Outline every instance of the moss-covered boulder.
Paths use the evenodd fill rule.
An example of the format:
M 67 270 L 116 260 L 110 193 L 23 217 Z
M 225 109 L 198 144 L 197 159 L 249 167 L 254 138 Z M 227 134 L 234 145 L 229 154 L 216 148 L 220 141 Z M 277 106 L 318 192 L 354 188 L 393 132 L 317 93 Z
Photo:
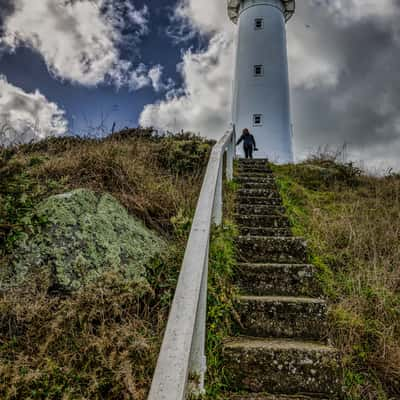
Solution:
M 150 231 L 139 221 L 128 214 L 115 198 L 107 194 L 100 195 L 86 189 L 79 189 L 68 193 L 52 196 L 38 205 L 36 215 L 45 222 L 40 230 L 33 235 L 24 235 L 17 245 L 14 259 L 8 271 L 1 271 L 0 283 L 2 290 L 15 286 L 19 286 L 32 278 L 32 274 L 44 275 L 50 290 L 62 290 L 67 291 L 76 290 L 93 281 L 107 271 L 114 270 L 123 272 L 128 279 L 138 280 L 145 279 L 145 264 L 163 249 L 164 243 L 156 234 Z

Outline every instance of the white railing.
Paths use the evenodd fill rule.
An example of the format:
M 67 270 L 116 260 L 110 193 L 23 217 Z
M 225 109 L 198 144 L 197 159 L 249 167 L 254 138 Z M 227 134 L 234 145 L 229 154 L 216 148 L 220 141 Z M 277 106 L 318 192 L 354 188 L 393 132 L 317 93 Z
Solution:
M 195 393 L 200 394 L 204 392 L 204 382 L 206 367 L 205 347 L 206 333 L 207 292 L 209 247 L 212 223 L 221 224 L 222 220 L 222 203 L 224 155 L 226 152 L 226 171 L 227 179 L 231 181 L 233 174 L 233 161 L 235 153 L 235 134 L 234 129 L 220 139 L 212 150 L 200 194 L 187 245 L 182 266 L 170 312 L 148 400 L 184 400 L 189 393 Z

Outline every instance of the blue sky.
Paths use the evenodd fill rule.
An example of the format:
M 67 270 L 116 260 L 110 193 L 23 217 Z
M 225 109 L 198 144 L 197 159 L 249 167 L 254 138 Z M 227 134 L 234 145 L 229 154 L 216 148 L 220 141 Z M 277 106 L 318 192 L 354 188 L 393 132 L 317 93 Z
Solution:
M 41 93 L 50 101 L 57 103 L 66 113 L 70 130 L 78 133 L 87 131 L 88 126 L 98 126 L 104 118 L 107 126 L 110 130 L 114 121 L 117 129 L 127 126 L 136 126 L 141 112 L 146 104 L 153 103 L 162 97 L 164 93 L 156 93 L 151 86 L 134 91 L 126 87 L 118 88 L 111 84 L 101 83 L 94 87 L 89 87 L 55 78 L 49 72 L 45 61 L 38 51 L 27 46 L 20 46 L 13 52 L 4 52 L 0 60 L 0 73 L 6 76 L 9 83 L 19 87 L 28 92 L 32 92 L 39 88 Z M 163 76 L 172 78 L 178 87 L 181 83 L 181 78 L 177 71 L 177 65 L 181 58 L 182 50 L 190 47 L 199 48 L 201 41 L 198 36 L 188 41 L 177 43 L 165 33 L 170 22 L 169 18 L 173 13 L 177 1 L 171 0 L 167 1 L 153 0 L 148 1 L 140 0 L 132 2 L 137 10 L 147 6 L 149 10 L 148 24 L 149 32 L 141 37 L 139 45 L 132 50 L 129 43 L 122 43 L 117 45 L 122 55 L 126 54 L 136 66 L 142 63 L 149 65 L 163 65 Z
M 67 133 L 99 133 L 98 127 L 103 115 L 106 132 L 116 121 L 116 129 L 139 124 L 174 131 L 183 129 L 214 138 L 219 137 L 229 128 L 236 27 L 227 19 L 226 0 L 0 0 L 0 136 L 0 141 L 4 143 Z M 400 2 L 396 0 L 298 0 L 296 13 L 287 26 L 292 112 L 296 158 L 300 159 L 319 149 L 347 148 L 345 157 L 360 161 L 370 168 L 400 168 L 400 82 L 397 77 L 400 66 Z

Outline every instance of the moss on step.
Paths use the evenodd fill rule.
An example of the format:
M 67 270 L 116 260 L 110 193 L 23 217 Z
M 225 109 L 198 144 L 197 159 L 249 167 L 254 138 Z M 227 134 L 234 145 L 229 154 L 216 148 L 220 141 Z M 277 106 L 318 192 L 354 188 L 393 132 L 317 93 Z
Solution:
M 236 281 L 243 293 L 268 296 L 269 295 L 297 296 L 308 296 L 319 297 L 322 293 L 318 280 L 316 278 L 316 269 L 313 265 L 299 264 L 242 264 L 237 265 L 236 272 Z
M 261 237 L 241 236 L 236 239 L 237 253 L 238 260 L 241 262 L 273 263 L 304 263 L 307 258 L 306 242 L 302 238 L 292 237 Z
M 227 341 L 224 347 L 224 357 L 228 372 L 235 383 L 232 389 L 245 390 L 258 393 L 268 387 L 275 393 L 293 394 L 300 393 L 324 393 L 329 395 L 340 392 L 339 368 L 338 353 L 331 347 L 322 345 L 318 343 L 286 340 L 272 340 L 248 338 L 240 338 Z
M 246 395 L 233 395 L 229 397 L 229 400 L 328 400 L 327 398 L 323 398 L 318 395 L 310 397 L 311 396 L 304 396 L 298 395 L 290 396 L 282 395 L 260 394 L 248 394 Z
M 327 337 L 326 326 L 326 317 L 327 309 L 326 302 L 320 299 L 299 297 L 269 296 L 251 296 L 245 295 L 239 297 L 238 301 L 237 310 L 240 317 L 241 329 L 240 331 L 245 335 L 256 337 L 273 337 L 298 338 L 316 340 L 323 340 Z

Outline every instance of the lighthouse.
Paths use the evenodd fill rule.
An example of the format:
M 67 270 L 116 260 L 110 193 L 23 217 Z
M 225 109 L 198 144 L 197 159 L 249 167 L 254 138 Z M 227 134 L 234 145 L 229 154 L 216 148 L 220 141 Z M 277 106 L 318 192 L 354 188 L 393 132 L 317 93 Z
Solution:
M 292 125 L 291 121 L 288 64 L 286 36 L 286 23 L 293 15 L 295 11 L 295 0 L 228 0 L 228 14 L 233 23 L 238 25 L 236 60 L 232 107 L 232 116 L 238 136 L 245 127 L 256 137 L 258 151 L 255 157 L 266 158 L 278 163 L 287 163 L 293 161 L 292 137 Z

